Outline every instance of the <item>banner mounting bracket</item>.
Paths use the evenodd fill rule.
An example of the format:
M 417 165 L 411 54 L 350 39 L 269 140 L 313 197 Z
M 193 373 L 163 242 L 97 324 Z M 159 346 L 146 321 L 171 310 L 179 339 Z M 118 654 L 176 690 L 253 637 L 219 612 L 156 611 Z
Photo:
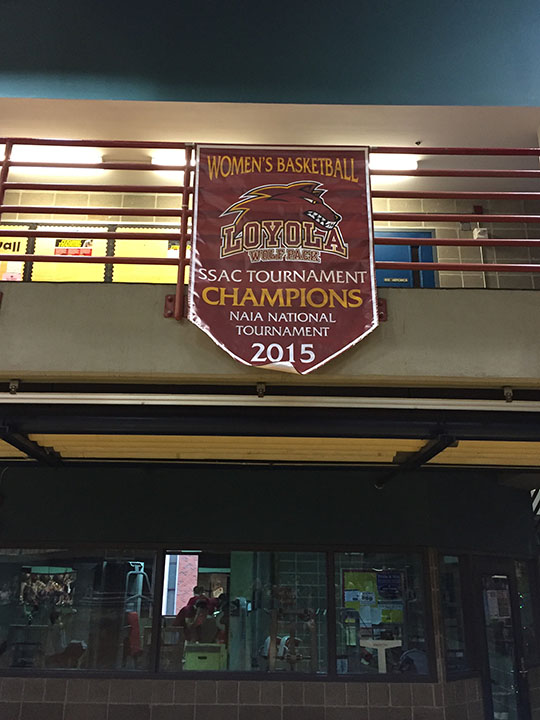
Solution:
M 175 298 L 176 297 L 173 293 L 165 296 L 165 299 L 163 315 L 164 318 L 171 318 L 174 316 Z

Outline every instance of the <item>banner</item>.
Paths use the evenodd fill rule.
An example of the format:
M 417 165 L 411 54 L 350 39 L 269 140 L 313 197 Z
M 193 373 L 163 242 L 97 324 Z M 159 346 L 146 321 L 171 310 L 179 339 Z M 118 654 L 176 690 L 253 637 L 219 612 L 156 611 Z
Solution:
M 367 148 L 311 148 L 204 145 L 198 147 L 195 207 L 189 297 L 189 318 L 234 358 L 247 365 L 302 373 L 311 372 L 358 342 L 377 326 Z

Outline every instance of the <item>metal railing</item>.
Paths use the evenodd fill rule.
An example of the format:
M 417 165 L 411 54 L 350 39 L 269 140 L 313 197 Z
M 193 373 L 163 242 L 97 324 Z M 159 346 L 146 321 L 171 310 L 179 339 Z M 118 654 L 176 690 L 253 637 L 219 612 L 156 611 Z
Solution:
M 0 144 L 5 145 L 4 159 L 0 171 L 0 220 L 7 213 L 30 214 L 62 214 L 92 216 L 153 217 L 178 219 L 178 226 L 169 233 L 157 225 L 153 231 L 133 233 L 97 230 L 89 232 L 86 228 L 84 235 L 88 239 L 171 240 L 179 243 L 178 258 L 120 257 L 112 255 L 99 256 L 77 256 L 37 255 L 33 253 L 0 254 L 0 261 L 96 263 L 107 265 L 121 264 L 174 266 L 178 268 L 174 315 L 177 320 L 183 317 L 183 282 L 187 258 L 186 251 L 189 238 L 188 221 L 192 214 L 188 204 L 194 190 L 193 179 L 193 144 L 166 142 L 55 140 L 28 138 L 0 138 Z M 159 208 L 99 207 L 77 207 L 37 205 L 5 205 L 4 200 L 8 190 L 80 192 L 179 194 L 181 205 L 179 209 Z M 9 177 L 10 170 L 19 168 L 59 169 L 68 172 L 76 170 L 120 171 L 154 173 L 161 171 L 183 173 L 183 184 L 167 185 L 114 183 L 88 183 L 10 182 Z M 107 160 L 100 162 L 17 161 L 11 157 L 16 146 L 34 146 L 60 148 L 92 148 L 135 151 L 180 150 L 184 152 L 184 162 L 177 165 L 153 163 L 150 158 L 143 161 Z M 76 227 L 72 230 L 50 231 L 35 228 L 30 232 L 34 238 L 76 238 L 82 235 Z M 5 230 L 0 228 L 0 237 L 28 237 L 29 230 Z
M 45 263 L 96 263 L 106 266 L 119 264 L 173 266 L 177 268 L 174 317 L 181 320 L 184 310 L 184 280 L 193 211 L 191 206 L 194 190 L 194 145 L 189 143 L 65 140 L 26 138 L 0 138 L 0 143 L 6 147 L 0 170 L 0 222 L 9 214 L 54 215 L 73 216 L 76 222 L 84 225 L 84 237 L 93 240 L 166 240 L 178 243 L 178 257 L 122 257 L 109 252 L 104 256 L 82 255 L 44 255 L 31 252 L 0 254 L 0 262 Z M 372 184 L 382 177 L 442 179 L 446 184 L 452 179 L 480 179 L 506 181 L 512 190 L 409 190 L 373 189 L 373 199 L 496 201 L 515 200 L 537 202 L 540 212 L 540 193 L 532 189 L 540 178 L 540 170 L 535 167 L 479 168 L 475 167 L 424 168 L 405 170 L 371 169 Z M 178 196 L 179 208 L 168 208 L 5 204 L 6 194 L 11 191 L 149 194 Z M 540 224 L 540 213 L 483 213 L 482 206 L 474 206 L 475 213 L 374 211 L 374 222 L 410 223 L 418 227 L 439 223 L 520 223 L 525 227 Z M 369 153 L 420 156 L 431 159 L 441 156 L 452 158 L 496 158 L 506 165 L 510 159 L 538 163 L 540 148 L 445 148 L 371 147 Z M 521 273 L 540 273 L 540 263 L 434 262 L 377 261 L 374 266 L 379 270 Z M 376 237 L 375 245 L 393 245 L 447 247 L 499 247 L 540 249 L 540 238 L 491 238 L 415 237 L 409 233 L 409 237 Z M 61 162 L 53 160 L 17 160 L 15 150 L 29 146 L 51 148 L 97 148 L 105 152 L 101 162 Z M 30 169 L 66 171 L 99 171 L 104 180 L 95 183 L 12 180 L 11 173 Z M 81 238 L 80 226 L 56 231 L 43 228 L 7 229 L 0 225 L 0 238 Z M 183 162 L 172 165 L 151 161 L 151 153 L 164 150 L 183 152 Z M 110 223 L 101 219 L 114 217 L 151 219 L 143 231 L 128 232 L 128 221 Z M 183 183 L 162 185 L 155 182 L 157 172 L 181 172 Z M 117 173 L 128 173 L 130 182 L 118 182 Z M 140 173 L 145 182 L 132 183 L 132 173 Z M 94 227 L 88 229 L 89 220 L 76 220 L 78 215 L 94 219 Z M 28 220 L 8 219 L 12 225 L 30 224 Z M 515 189 L 516 183 L 527 184 L 525 188 Z M 155 218 L 168 219 L 170 223 L 156 222 Z M 384 229 L 392 231 L 391 225 Z

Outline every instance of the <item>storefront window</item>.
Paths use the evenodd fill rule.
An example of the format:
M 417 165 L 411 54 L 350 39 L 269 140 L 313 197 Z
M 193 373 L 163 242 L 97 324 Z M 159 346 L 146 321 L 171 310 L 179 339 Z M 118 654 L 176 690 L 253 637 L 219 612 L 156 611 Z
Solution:
M 347 552 L 330 555 L 326 552 L 181 550 L 165 553 L 135 550 L 73 552 L 66 549 L 33 550 L 5 549 L 0 551 L 0 669 L 153 671 L 157 663 L 161 672 L 239 672 L 261 674 L 392 674 L 396 677 L 428 674 L 421 556 L 416 554 Z M 334 618 L 334 608 L 328 613 L 328 559 L 335 558 L 335 610 L 336 654 L 328 642 L 329 618 Z M 161 632 L 153 634 L 153 604 L 160 595 Z M 164 560 L 162 586 L 155 585 L 157 559 Z
M 422 586 L 422 564 L 420 556 L 389 553 L 371 553 L 351 552 L 336 554 L 335 576 L 337 636 L 337 672 L 341 674 L 361 673 L 380 674 L 409 674 L 426 675 L 428 671 L 425 624 L 425 613 Z
M 149 652 L 151 635 L 153 583 L 155 557 L 153 553 L 112 551 L 82 555 L 62 550 L 1 550 L 0 555 L 0 668 L 79 669 L 107 669 L 148 670 L 150 666 Z
M 528 563 L 521 561 L 516 561 L 516 574 L 519 605 L 519 612 L 522 631 L 524 660 L 527 667 L 530 667 L 536 664 L 538 659 L 538 642 L 535 627 L 533 601 L 530 584 Z
M 226 553 L 191 550 L 167 556 L 165 567 L 165 584 L 161 639 L 161 669 L 168 671 L 237 671 L 323 673 L 327 671 L 326 560 L 324 553 L 296 552 L 262 552 L 234 551 Z
M 467 661 L 465 641 L 465 634 L 459 557 L 446 555 L 442 559 L 440 569 L 441 605 L 444 629 L 446 668 L 448 673 L 464 672 L 470 669 Z

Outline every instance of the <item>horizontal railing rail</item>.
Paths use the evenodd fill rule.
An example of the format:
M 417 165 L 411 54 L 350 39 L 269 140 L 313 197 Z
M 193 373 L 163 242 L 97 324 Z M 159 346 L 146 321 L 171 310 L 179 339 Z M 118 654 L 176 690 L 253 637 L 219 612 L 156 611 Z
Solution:
M 413 148 L 406 146 L 370 146 L 370 153 L 384 154 L 437 155 L 468 156 L 535 156 L 540 157 L 540 147 L 521 148 L 507 147 L 429 147 L 417 146 Z
M 113 239 L 146 240 L 178 240 L 178 232 L 160 232 L 159 236 L 154 233 L 137 232 L 135 236 L 131 233 L 110 231 L 93 231 L 85 234 L 91 234 L 91 239 Z M 6 230 L 2 229 L 0 224 L 0 237 L 18 237 L 25 238 L 31 235 L 34 237 L 53 238 L 80 238 L 81 234 L 80 230 L 75 230 L 71 231 L 67 230 L 52 231 L 44 230 Z M 192 234 L 188 233 L 186 237 L 190 238 Z
M 422 199 L 495 199 L 499 200 L 510 199 L 523 199 L 540 200 L 540 192 L 532 192 L 470 191 L 392 191 L 387 190 L 383 191 L 373 190 L 371 194 L 373 198 Z
M 20 137 L 0 137 L 0 145 L 35 145 L 61 147 L 86 147 L 109 148 L 122 148 L 131 149 L 135 148 L 146 149 L 184 149 L 193 144 L 179 141 L 145 141 L 111 140 L 63 139 Z
M 6 182 L 4 186 L 6 190 L 30 190 L 53 191 L 71 191 L 75 190 L 79 192 L 116 192 L 139 193 L 149 193 L 149 187 L 144 185 L 138 185 L 80 184 L 58 183 L 41 183 L 19 182 Z M 183 192 L 185 188 L 181 185 L 177 186 L 166 185 L 168 186 L 151 186 L 152 192 L 162 194 Z M 186 188 L 189 192 L 193 192 L 193 188 Z
M 534 179 L 540 177 L 540 170 L 533 169 L 515 170 L 481 169 L 427 169 L 403 170 L 379 169 L 372 169 L 369 173 L 373 176 L 375 175 L 400 177 L 404 176 L 413 177 L 444 177 L 453 178 L 460 177 L 467 178 L 507 178 L 511 179 L 520 178 L 530 178 Z
M 463 213 L 427 213 L 405 212 L 373 212 L 373 219 L 376 221 L 403 221 L 424 222 L 428 218 L 430 222 L 437 223 L 445 221 L 456 223 L 462 222 L 467 223 L 475 222 L 504 223 L 522 222 L 527 224 L 540 222 L 540 215 L 493 214 L 484 215 Z
M 183 315 L 184 284 L 193 215 L 194 173 L 194 144 L 181 142 L 105 140 L 70 140 L 0 137 L 5 154 L 0 167 L 0 238 L 64 239 L 107 240 L 106 255 L 47 255 L 29 248 L 26 252 L 4 252 L 0 244 L 0 262 L 170 266 L 177 266 L 177 288 L 174 315 L 179 320 Z M 526 236 L 540 221 L 540 192 L 530 185 L 540 177 L 540 169 L 532 166 L 540 157 L 540 148 L 417 147 L 377 146 L 369 148 L 372 155 L 407 155 L 419 158 L 421 167 L 406 169 L 370 169 L 372 185 L 384 179 L 405 178 L 417 183 L 422 178 L 437 178 L 446 182 L 446 188 L 419 189 L 375 187 L 372 191 L 373 200 L 410 200 L 422 203 L 422 211 L 376 209 L 371 216 L 376 223 L 384 223 L 385 232 L 396 232 L 395 236 L 374 238 L 376 246 L 399 246 L 449 248 L 529 248 L 531 262 L 443 262 L 376 260 L 376 270 L 495 273 L 540 273 L 540 264 L 533 260 L 540 255 L 540 238 Z M 441 223 L 500 226 L 503 235 L 509 223 L 524 228 L 519 237 L 418 237 L 414 235 Z M 115 254 L 113 241 L 170 241 L 179 247 L 176 257 L 126 256 Z M 68 195 L 63 196 L 64 204 L 36 201 L 32 193 L 83 193 L 102 201 L 93 205 L 69 204 Z M 130 195 L 135 198 L 164 196 L 178 199 L 174 207 L 165 202 L 150 207 L 141 200 L 124 205 L 104 203 L 103 195 Z M 451 183 L 462 179 L 470 185 L 472 180 L 484 178 L 486 183 L 507 180 L 509 189 L 452 189 Z M 424 203 L 434 201 L 470 202 L 473 211 L 424 211 Z M 501 165 L 519 162 L 527 167 L 477 167 L 476 162 L 483 157 L 497 158 Z M 437 157 L 462 158 L 462 168 L 428 166 Z M 74 151 L 85 148 L 104 151 L 94 163 L 79 158 Z M 21 149 L 37 148 L 48 149 L 48 157 L 20 155 Z M 472 205 L 483 201 L 502 204 L 503 212 L 485 211 L 482 205 Z M 175 173 L 177 182 L 156 182 L 156 173 Z M 96 183 L 77 178 L 78 171 L 96 171 Z M 399 235 L 400 227 L 408 223 L 415 226 L 406 238 Z M 176 157 L 164 163 L 158 152 L 175 151 Z M 508 211 L 508 202 L 522 204 L 521 212 Z M 28 175 L 30 170 L 41 173 L 40 181 Z M 13 202 L 14 193 L 20 193 L 18 201 Z M 26 192 L 31 202 L 24 204 Z
M 9 256 L 11 260 L 23 262 L 49 262 L 53 263 L 62 262 L 89 264 L 120 264 L 151 265 L 178 266 L 178 261 L 174 258 L 131 257 L 113 256 L 62 256 L 46 255 L 24 254 L 14 254 Z
M 464 271 L 463 263 L 451 263 L 441 262 L 437 263 L 425 262 L 407 262 L 377 261 L 375 264 L 376 269 L 390 269 L 420 271 L 424 270 L 433 271 L 434 267 L 439 270 L 444 271 Z M 473 272 L 506 272 L 523 273 L 540 272 L 540 264 L 491 263 L 487 266 L 483 263 L 476 263 L 472 262 L 466 264 L 466 271 Z

